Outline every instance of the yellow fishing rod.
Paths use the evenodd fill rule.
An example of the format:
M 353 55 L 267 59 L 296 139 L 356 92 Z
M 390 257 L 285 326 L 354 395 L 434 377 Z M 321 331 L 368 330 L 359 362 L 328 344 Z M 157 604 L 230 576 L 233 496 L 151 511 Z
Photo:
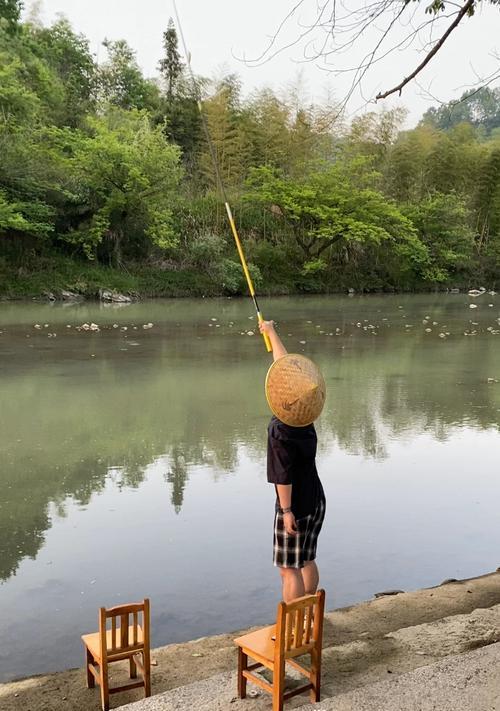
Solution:
M 194 76 L 191 66 L 191 57 L 186 44 L 175 0 L 173 0 L 174 11 L 179 32 L 184 50 L 187 66 L 194 90 L 203 128 L 212 159 L 217 181 L 224 203 L 227 215 L 243 270 L 256 311 L 258 322 L 261 323 L 264 319 L 259 307 L 255 291 L 242 246 L 228 199 L 220 170 L 214 145 L 211 139 L 209 128 L 202 106 L 199 89 Z M 262 333 L 268 353 L 272 351 L 272 347 L 269 338 L 266 333 Z

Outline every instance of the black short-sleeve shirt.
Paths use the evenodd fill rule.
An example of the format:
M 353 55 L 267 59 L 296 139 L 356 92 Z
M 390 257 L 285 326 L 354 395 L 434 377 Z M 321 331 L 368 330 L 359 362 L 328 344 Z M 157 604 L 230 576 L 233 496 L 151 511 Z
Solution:
M 317 435 L 313 424 L 303 427 L 292 427 L 285 424 L 273 415 L 268 427 L 267 472 L 267 481 L 273 484 L 292 485 L 292 495 L 291 508 L 296 518 L 301 518 L 314 513 L 320 501 L 324 496 L 323 489 L 318 474 L 315 461 L 317 445 Z

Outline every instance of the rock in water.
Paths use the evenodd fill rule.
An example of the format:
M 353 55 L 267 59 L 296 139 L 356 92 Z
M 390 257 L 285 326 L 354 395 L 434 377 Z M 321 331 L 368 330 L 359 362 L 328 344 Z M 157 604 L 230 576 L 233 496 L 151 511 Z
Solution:
M 61 290 L 61 297 L 63 301 L 78 301 L 82 299 L 81 295 L 75 292 L 74 292 L 67 290 Z
M 131 297 L 127 296 L 123 294 L 106 289 L 99 289 L 99 297 L 101 301 L 117 303 L 129 303 L 132 301 Z

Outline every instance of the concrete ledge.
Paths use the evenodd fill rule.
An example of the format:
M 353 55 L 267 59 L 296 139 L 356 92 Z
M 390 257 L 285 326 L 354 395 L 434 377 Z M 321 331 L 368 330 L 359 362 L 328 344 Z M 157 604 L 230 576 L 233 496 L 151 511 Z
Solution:
M 423 667 L 390 680 L 363 687 L 337 697 L 330 698 L 316 705 L 301 705 L 300 711 L 377 711 L 490 711 L 500 708 L 500 645 L 499 643 L 458 656 L 449 657 L 435 664 Z
M 392 679 L 363 687 L 341 695 L 327 698 L 318 704 L 303 703 L 304 697 L 298 697 L 287 703 L 286 709 L 293 708 L 297 711 L 490 711 L 500 708 L 500 643 L 461 655 L 449 657 L 432 665 L 426 666 Z M 271 704 L 270 696 L 257 692 L 256 696 L 242 700 L 235 698 L 236 681 L 234 673 L 226 673 L 122 707 L 126 711 L 228 711 L 269 711 Z

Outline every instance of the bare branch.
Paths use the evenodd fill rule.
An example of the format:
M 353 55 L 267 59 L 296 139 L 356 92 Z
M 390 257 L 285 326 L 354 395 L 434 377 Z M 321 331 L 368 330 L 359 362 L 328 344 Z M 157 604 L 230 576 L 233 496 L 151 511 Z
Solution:
M 419 65 L 409 76 L 404 79 L 395 87 L 383 93 L 377 93 L 376 100 L 384 99 L 392 94 L 398 92 L 401 96 L 402 89 L 424 69 L 424 68 L 441 48 L 451 33 L 460 23 L 465 16 L 473 9 L 476 0 L 468 0 L 462 7 L 454 21 Z
M 301 46 L 303 56 L 292 60 L 299 63 L 314 62 L 320 70 L 339 76 L 350 76 L 350 83 L 340 105 L 340 112 L 344 111 L 355 93 L 371 102 L 386 98 L 392 94 L 399 93 L 426 68 L 465 17 L 471 17 L 483 2 L 476 0 L 362 0 L 292 0 L 292 6 L 271 37 L 265 49 L 252 59 L 243 59 L 249 66 L 258 66 L 269 62 L 277 55 L 295 46 Z M 406 50 L 415 46 L 424 56 L 418 67 L 387 92 L 381 83 L 369 93 L 364 88 L 369 71 L 376 65 L 383 65 L 386 58 L 401 49 Z M 489 0 L 488 4 L 500 7 L 500 0 Z M 356 57 L 356 64 L 348 62 L 352 51 Z M 359 63 L 357 55 L 359 48 L 363 50 Z M 403 29 L 399 33 L 396 25 Z

